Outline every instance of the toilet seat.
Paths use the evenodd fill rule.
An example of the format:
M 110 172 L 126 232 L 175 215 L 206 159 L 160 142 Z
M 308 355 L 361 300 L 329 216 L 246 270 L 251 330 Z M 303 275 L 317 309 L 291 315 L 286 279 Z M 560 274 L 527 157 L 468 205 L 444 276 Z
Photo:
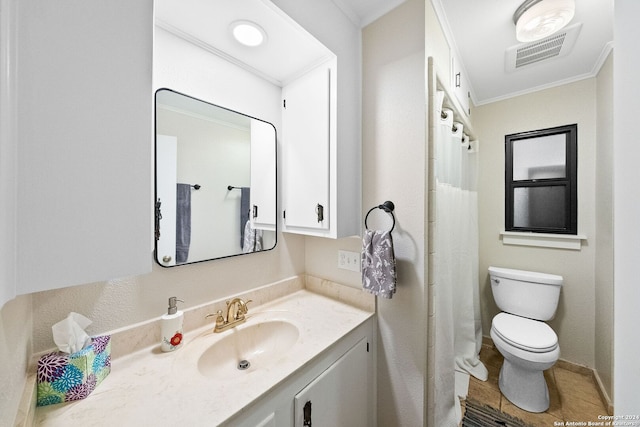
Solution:
M 492 329 L 502 340 L 511 345 L 522 350 L 537 353 L 544 353 L 554 351 L 558 346 L 558 339 L 553 329 L 543 322 L 522 317 L 503 312 L 495 316 L 492 321 Z

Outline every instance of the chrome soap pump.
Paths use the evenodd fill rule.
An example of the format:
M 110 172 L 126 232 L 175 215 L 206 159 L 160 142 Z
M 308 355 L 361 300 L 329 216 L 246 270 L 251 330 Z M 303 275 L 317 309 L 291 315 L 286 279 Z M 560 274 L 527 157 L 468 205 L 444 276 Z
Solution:
M 183 325 L 184 315 L 182 311 L 177 310 L 177 301 L 184 302 L 176 297 L 170 297 L 168 301 L 168 312 L 161 317 L 161 334 L 162 338 L 161 345 L 161 350 L 164 352 L 168 352 L 176 350 L 182 345 L 183 335 Z

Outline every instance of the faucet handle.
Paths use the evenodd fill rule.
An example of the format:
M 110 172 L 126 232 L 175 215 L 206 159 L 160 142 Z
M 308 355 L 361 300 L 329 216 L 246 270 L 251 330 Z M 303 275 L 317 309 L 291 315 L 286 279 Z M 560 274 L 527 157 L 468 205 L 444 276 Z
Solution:
M 215 321 L 216 327 L 218 327 L 224 325 L 225 321 L 222 310 L 219 310 L 215 313 L 206 315 L 205 318 L 214 317 L 215 317 Z
M 245 316 L 248 312 L 247 304 L 253 301 L 251 300 L 245 301 L 241 299 L 240 298 L 237 302 L 237 307 L 235 313 L 234 319 L 237 320 L 244 320 Z
M 252 302 L 254 301 L 250 299 L 246 301 L 246 302 L 241 300 L 240 309 L 243 315 L 245 315 L 248 313 L 248 309 L 247 305 Z

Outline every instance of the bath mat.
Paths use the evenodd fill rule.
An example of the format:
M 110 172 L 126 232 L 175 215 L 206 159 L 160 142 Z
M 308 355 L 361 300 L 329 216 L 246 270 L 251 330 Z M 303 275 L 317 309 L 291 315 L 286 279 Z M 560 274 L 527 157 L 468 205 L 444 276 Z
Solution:
M 481 404 L 472 400 L 466 400 L 465 405 L 465 413 L 461 423 L 462 427 L 532 427 L 531 425 L 526 423 L 519 419 L 504 413 L 503 413 L 496 409 L 487 405 Z

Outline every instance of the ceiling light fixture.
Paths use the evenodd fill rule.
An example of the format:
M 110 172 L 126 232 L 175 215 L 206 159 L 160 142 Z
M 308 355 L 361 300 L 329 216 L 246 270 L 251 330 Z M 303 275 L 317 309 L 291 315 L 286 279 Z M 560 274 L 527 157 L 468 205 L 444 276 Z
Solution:
M 262 45 L 266 40 L 267 36 L 265 31 L 257 24 L 250 21 L 242 20 L 233 22 L 230 27 L 233 37 L 240 43 L 246 46 L 255 47 Z
M 526 0 L 516 11 L 513 16 L 513 20 L 516 26 L 516 37 L 519 42 L 532 42 L 546 37 L 556 32 L 568 24 L 574 16 L 575 12 L 575 0 Z

